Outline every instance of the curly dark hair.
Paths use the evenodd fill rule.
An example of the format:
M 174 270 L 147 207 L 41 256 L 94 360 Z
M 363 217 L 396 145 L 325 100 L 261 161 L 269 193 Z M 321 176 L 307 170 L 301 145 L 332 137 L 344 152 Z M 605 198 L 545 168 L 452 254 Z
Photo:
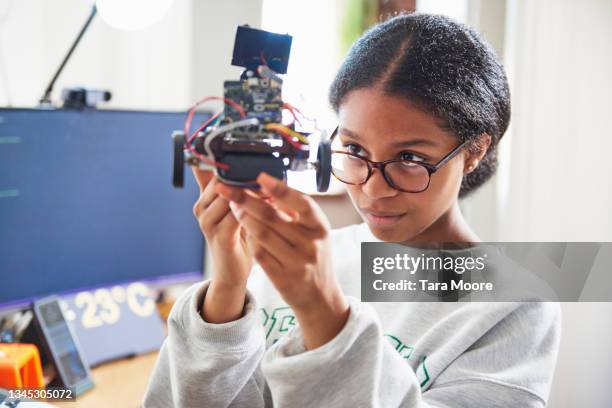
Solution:
M 500 60 L 490 45 L 473 29 L 444 16 L 418 13 L 398 15 L 374 26 L 364 33 L 351 47 L 330 88 L 329 97 L 330 104 L 337 113 L 344 98 L 351 90 L 379 86 L 387 95 L 404 98 L 439 119 L 442 126 L 457 136 L 459 141 L 472 140 L 484 133 L 491 135 L 491 145 L 475 170 L 464 176 L 459 194 L 460 199 L 474 191 L 492 177 L 497 167 L 497 144 L 507 129 L 510 118 L 510 94 L 507 79 Z M 478 149 L 473 142 L 469 148 Z

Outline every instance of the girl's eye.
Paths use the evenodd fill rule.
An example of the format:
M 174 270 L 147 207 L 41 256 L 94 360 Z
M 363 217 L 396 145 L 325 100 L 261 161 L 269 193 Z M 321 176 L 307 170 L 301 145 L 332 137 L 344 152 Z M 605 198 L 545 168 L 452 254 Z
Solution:
M 409 152 L 402 152 L 401 154 L 400 152 L 399 158 L 402 160 L 407 160 L 421 162 L 425 161 L 425 159 L 413 153 Z
M 356 155 L 361 155 L 362 153 L 362 148 L 359 146 L 355 144 L 346 144 L 344 146 L 347 152 Z

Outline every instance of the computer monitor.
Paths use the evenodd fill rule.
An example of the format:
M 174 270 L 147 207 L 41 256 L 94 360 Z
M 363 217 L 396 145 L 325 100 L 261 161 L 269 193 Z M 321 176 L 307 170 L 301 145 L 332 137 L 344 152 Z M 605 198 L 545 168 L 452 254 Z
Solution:
M 183 127 L 185 113 L 148 111 L 0 109 L 0 306 L 25 304 L 38 297 L 132 281 L 157 279 L 171 276 L 189 278 L 203 275 L 204 240 L 191 210 L 198 196 L 198 188 L 192 177 L 186 177 L 185 189 L 172 188 L 172 131 Z M 211 115 L 198 114 L 194 126 Z

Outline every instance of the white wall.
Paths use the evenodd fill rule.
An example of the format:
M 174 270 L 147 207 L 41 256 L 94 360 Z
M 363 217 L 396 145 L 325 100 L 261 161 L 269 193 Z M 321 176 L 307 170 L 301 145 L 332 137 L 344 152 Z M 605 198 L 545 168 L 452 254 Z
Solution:
M 461 6 L 465 1 L 454 3 L 419 0 L 416 5 L 420 10 L 445 13 L 468 23 L 484 34 L 502 58 L 509 76 L 513 110 L 510 129 L 500 144 L 500 165 L 497 175 L 480 190 L 461 204 L 467 218 L 482 239 L 502 241 L 603 241 L 612 239 L 612 162 L 607 157 L 612 145 L 606 120 L 611 111 L 612 78 L 609 74 L 612 63 L 612 47 L 608 44 L 612 34 L 612 2 L 604 0 L 573 1 L 483 0 L 467 0 L 467 12 Z
M 240 74 L 240 69 L 230 65 L 236 25 L 247 23 L 258 27 L 261 23 L 261 0 L 175 0 L 168 14 L 151 28 L 133 32 L 117 30 L 106 25 L 98 14 L 92 23 L 55 86 L 54 99 L 58 101 L 62 87 L 71 86 L 87 86 L 108 89 L 113 92 L 113 100 L 104 107 L 164 110 L 185 110 L 196 100 L 206 95 L 222 95 L 222 80 L 233 78 Z M 53 74 L 88 16 L 93 0 L 0 0 L 0 104 L 4 106 L 31 107 L 36 105 Z
M 223 95 L 223 80 L 239 78 L 242 68 L 230 66 L 236 29 L 238 25 L 247 24 L 260 29 L 262 17 L 262 0 L 191 0 L 193 4 L 192 22 L 193 26 L 193 67 L 191 89 L 192 100 L 197 100 L 204 96 L 213 95 Z M 221 110 L 222 103 L 212 104 Z
M 607 157 L 612 145 L 608 123 L 612 107 L 612 78 L 609 73 L 612 67 L 612 2 L 605 0 L 591 0 L 579 2 L 568 0 L 508 0 L 508 22 L 506 36 L 506 64 L 512 88 L 513 112 L 505 167 L 499 175 L 498 235 L 500 240 L 535 241 L 612 241 L 612 161 Z M 550 398 L 550 408 L 612 407 L 612 303 L 562 303 L 563 331 L 558 363 Z
M 506 190 L 500 202 L 500 238 L 505 240 L 548 241 L 612 241 L 612 162 L 609 158 L 612 142 L 609 125 L 609 116 L 612 111 L 612 78 L 610 71 L 612 64 L 612 2 L 605 0 L 591 0 L 580 2 L 569 0 L 543 0 L 535 2 L 526 0 L 509 1 L 508 51 L 506 60 L 512 86 L 513 112 L 511 131 L 509 135 L 512 150 Z
M 162 21 L 147 29 L 135 32 L 120 31 L 109 27 L 97 16 L 92 23 L 55 86 L 54 99 L 58 100 L 62 88 L 68 86 L 81 86 L 98 87 L 111 90 L 113 94 L 112 102 L 104 106 L 137 109 L 184 109 L 190 98 L 190 81 L 177 81 L 176 78 L 189 78 L 191 70 L 191 1 L 175 1 L 170 11 Z M 2 6 L 9 9 L 8 15 L 0 25 L 0 63 L 6 72 L 5 81 L 0 88 L 0 104 L 24 107 L 35 106 L 52 76 L 89 13 L 93 2 L 81 0 L 1 0 Z
M 498 241 L 499 231 L 497 219 L 499 215 L 500 184 L 496 173 L 489 181 L 466 199 L 461 201 L 461 208 L 468 222 L 483 241 Z M 505 52 L 506 0 L 469 0 L 464 3 L 467 9 L 464 14 L 466 23 L 480 32 L 491 45 L 503 61 Z M 507 138 L 504 137 L 498 147 L 498 153 L 501 157 L 507 148 Z M 503 171 L 504 161 L 500 159 L 500 170 Z
M 612 303 L 562 303 L 562 335 L 558 361 L 549 401 L 549 408 L 572 408 L 577 407 L 600 408 L 608 408 L 612 406 L 612 329 L 610 325 L 612 318 Z

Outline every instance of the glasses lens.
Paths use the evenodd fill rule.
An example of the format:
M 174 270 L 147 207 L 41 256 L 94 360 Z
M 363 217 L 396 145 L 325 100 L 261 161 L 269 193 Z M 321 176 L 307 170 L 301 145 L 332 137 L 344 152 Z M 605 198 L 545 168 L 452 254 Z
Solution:
M 365 161 L 358 157 L 350 154 L 334 152 L 331 157 L 332 171 L 333 175 L 338 179 L 343 182 L 351 184 L 361 184 L 367 179 L 368 173 L 368 167 L 366 161 Z
M 390 162 L 385 169 L 387 176 L 396 188 L 409 192 L 419 192 L 425 190 L 428 186 L 430 178 L 429 173 L 425 167 L 413 162 L 406 161 Z

